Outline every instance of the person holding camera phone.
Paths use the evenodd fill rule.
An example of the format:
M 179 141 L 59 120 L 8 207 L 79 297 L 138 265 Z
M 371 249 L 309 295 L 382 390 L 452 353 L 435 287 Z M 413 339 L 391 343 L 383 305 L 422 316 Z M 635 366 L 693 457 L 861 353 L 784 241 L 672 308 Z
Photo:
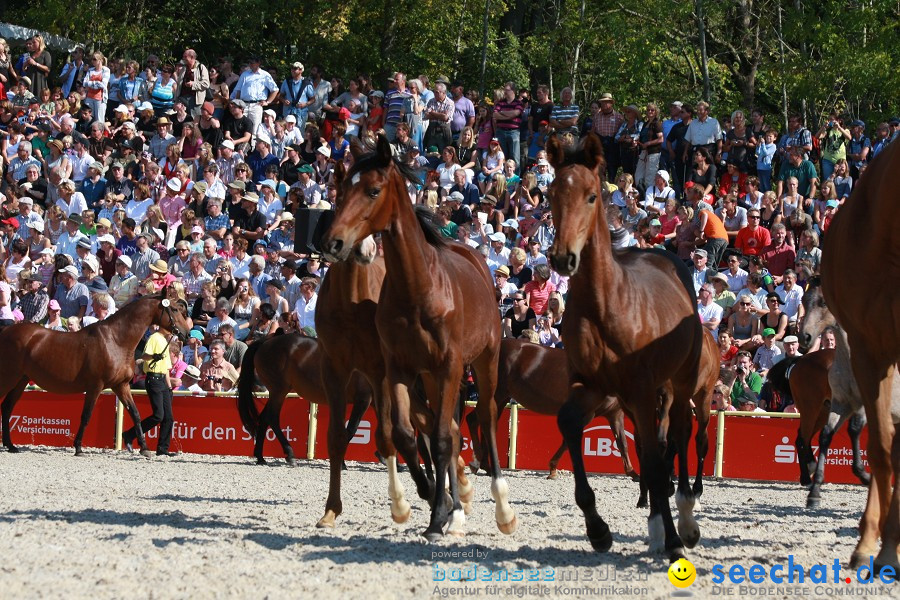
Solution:
M 822 153 L 821 161 L 823 180 L 831 179 L 836 162 L 846 158 L 848 144 L 852 136 L 849 128 L 845 129 L 843 125 L 843 119 L 836 111 L 832 111 L 827 120 L 816 134 L 821 143 Z
M 731 391 L 731 398 L 733 403 L 738 403 L 739 399 L 747 392 L 751 392 L 758 396 L 762 389 L 763 381 L 762 377 L 755 371 L 750 352 L 742 350 L 736 356 L 736 363 L 733 369 L 736 375 Z
M 234 366 L 223 358 L 227 346 L 222 339 L 214 339 L 209 346 L 208 360 L 200 368 L 200 379 L 199 384 L 204 391 L 222 392 L 232 389 L 237 381 L 239 376 Z

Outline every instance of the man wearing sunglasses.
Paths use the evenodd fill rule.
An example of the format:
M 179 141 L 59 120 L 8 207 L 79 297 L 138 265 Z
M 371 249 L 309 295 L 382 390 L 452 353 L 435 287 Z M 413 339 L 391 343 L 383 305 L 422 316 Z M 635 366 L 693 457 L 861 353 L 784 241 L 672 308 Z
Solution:
M 740 229 L 737 234 L 734 244 L 735 248 L 744 255 L 755 256 L 759 255 L 763 249 L 770 245 L 771 241 L 771 236 L 769 231 L 765 228 L 760 226 L 760 209 L 751 209 L 747 211 L 747 226 Z

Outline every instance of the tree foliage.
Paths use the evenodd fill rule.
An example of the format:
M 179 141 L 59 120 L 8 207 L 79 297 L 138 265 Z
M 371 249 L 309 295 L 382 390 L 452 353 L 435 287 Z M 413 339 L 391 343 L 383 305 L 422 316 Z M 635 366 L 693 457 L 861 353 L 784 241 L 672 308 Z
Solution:
M 448 76 L 474 88 L 480 86 L 485 11 L 488 25 L 485 87 L 488 92 L 508 80 L 524 85 L 550 83 L 555 93 L 570 85 L 582 105 L 608 90 L 621 102 L 699 100 L 703 81 L 697 9 L 702 6 L 711 90 L 717 113 L 753 106 L 772 112 L 804 110 L 811 125 L 834 106 L 862 117 L 879 118 L 900 112 L 900 16 L 896 0 L 645 0 L 635 4 L 620 0 L 457 0 L 451 3 L 434 0 L 229 0 L 45 0 L 40 3 L 17 3 L 0 16 L 11 22 L 78 40 L 109 55 L 143 59 L 149 52 L 176 59 L 185 47 L 195 47 L 207 63 L 222 55 L 239 59 L 258 53 L 270 69 L 283 76 L 292 60 L 323 64 L 327 72 L 346 77 L 368 72 L 377 84 L 393 70 Z M 784 91 L 790 106 L 783 107 Z

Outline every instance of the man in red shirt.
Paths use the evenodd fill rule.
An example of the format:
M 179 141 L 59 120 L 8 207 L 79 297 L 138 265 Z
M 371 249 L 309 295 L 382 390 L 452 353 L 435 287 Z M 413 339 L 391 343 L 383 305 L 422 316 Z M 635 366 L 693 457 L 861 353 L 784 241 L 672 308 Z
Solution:
M 760 226 L 760 211 L 757 209 L 749 209 L 747 215 L 748 225 L 739 230 L 734 243 L 735 248 L 740 251 L 743 255 L 760 255 L 765 248 L 771 244 L 771 237 L 769 231 L 765 228 Z
M 796 252 L 793 247 L 785 243 L 786 237 L 786 226 L 780 222 L 772 226 L 771 230 L 772 242 L 762 250 L 761 257 L 765 262 L 769 272 L 777 284 L 781 284 L 785 270 L 794 268 L 796 256 Z

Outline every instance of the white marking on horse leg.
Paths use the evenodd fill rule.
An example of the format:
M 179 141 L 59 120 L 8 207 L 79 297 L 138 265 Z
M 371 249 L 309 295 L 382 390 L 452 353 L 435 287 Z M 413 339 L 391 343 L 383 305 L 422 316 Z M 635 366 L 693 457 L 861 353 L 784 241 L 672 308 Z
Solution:
M 662 553 L 665 547 L 665 534 L 662 516 L 660 513 L 652 516 L 648 517 L 649 551 L 652 553 Z
M 700 532 L 699 527 L 693 515 L 693 511 L 695 506 L 695 499 L 691 496 L 685 497 L 680 491 L 676 491 L 676 506 L 679 514 L 677 530 L 686 547 L 693 548 L 700 539 Z
M 463 510 L 458 509 L 451 512 L 447 534 L 452 536 L 461 537 L 465 536 L 465 515 Z
M 407 521 L 410 515 L 411 510 L 411 506 L 405 498 L 405 494 L 403 486 L 399 478 L 397 468 L 397 460 L 396 456 L 390 456 L 387 458 L 388 474 L 388 491 L 391 502 L 391 511 L 392 519 L 397 523 L 403 523 Z
M 498 527 L 500 531 L 506 534 L 511 534 L 517 529 L 517 519 L 514 511 L 508 501 L 509 492 L 507 482 L 503 476 L 492 481 L 491 491 L 493 499 L 495 500 L 495 516 Z

